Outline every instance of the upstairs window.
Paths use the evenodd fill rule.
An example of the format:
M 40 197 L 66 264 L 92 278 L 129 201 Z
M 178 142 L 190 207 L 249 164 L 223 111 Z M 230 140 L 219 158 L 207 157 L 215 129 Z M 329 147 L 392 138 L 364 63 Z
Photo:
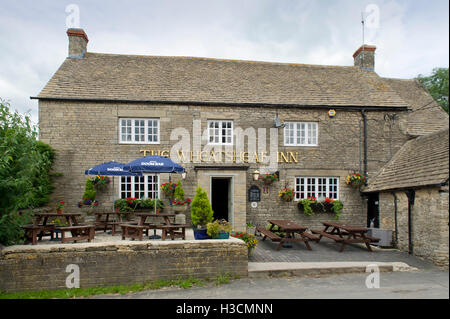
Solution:
M 318 146 L 318 130 L 316 122 L 286 122 L 284 129 L 284 146 Z
M 215 145 L 233 145 L 233 121 L 210 120 L 212 121 L 208 121 L 208 144 Z
M 160 140 L 160 130 L 159 119 L 144 119 L 121 118 L 119 121 L 120 128 L 119 132 L 120 136 L 120 143 L 129 143 L 136 144 L 134 143 L 145 144 L 159 144 Z

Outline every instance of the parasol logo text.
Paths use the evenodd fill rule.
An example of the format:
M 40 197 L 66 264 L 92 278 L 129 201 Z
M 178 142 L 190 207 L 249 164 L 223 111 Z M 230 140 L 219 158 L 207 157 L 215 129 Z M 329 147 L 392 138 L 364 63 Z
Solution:
M 141 165 L 144 166 L 161 166 L 165 165 L 162 163 L 154 162 L 150 161 L 152 162 L 141 162 Z

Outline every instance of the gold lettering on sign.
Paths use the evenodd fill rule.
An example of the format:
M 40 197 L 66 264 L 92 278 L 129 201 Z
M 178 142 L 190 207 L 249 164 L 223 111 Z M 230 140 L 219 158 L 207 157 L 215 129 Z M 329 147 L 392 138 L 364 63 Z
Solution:
M 184 162 L 186 161 L 186 157 L 184 151 L 180 150 L 179 149 L 177 156 L 178 154 L 178 159 L 180 159 Z
M 238 158 L 240 162 L 249 163 L 250 158 L 254 158 L 255 163 L 264 163 L 269 154 L 266 152 L 254 152 L 250 154 L 249 152 L 241 152 L 238 154 L 234 151 L 222 151 L 218 152 L 210 151 L 189 151 L 189 156 L 190 162 L 206 162 L 208 161 L 221 162 L 223 158 L 224 162 L 231 162 L 236 163 Z M 298 163 L 298 152 L 277 152 L 277 163 Z M 154 150 L 142 149 L 138 151 L 145 156 L 150 155 L 158 155 L 166 157 L 170 156 L 170 150 Z M 188 159 L 188 152 L 178 150 L 177 155 L 179 160 L 186 162 Z
M 298 163 L 298 152 L 295 152 L 295 157 L 293 152 L 289 152 L 289 162 L 292 162 L 291 159 L 296 163 Z

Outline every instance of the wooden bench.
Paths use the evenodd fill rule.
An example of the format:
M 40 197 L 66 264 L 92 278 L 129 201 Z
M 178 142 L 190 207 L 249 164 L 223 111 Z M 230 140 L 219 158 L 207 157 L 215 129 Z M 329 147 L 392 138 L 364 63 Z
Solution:
M 365 235 L 365 238 L 369 239 L 371 243 L 372 242 L 378 242 L 381 240 L 378 238 L 372 237 Z
M 272 241 L 277 242 L 282 240 L 282 238 L 269 230 L 268 230 L 264 228 L 261 227 L 257 228 L 257 231 L 264 235 L 262 240 L 264 241 L 268 236 Z
M 302 233 L 301 234 L 305 237 L 306 237 L 311 240 L 317 241 L 317 243 L 320 239 L 321 238 L 312 234 L 306 232 L 306 231 Z
M 143 240 L 143 236 L 144 232 L 148 235 L 149 226 L 142 226 L 135 224 L 124 224 L 122 223 L 118 225 L 122 228 L 122 240 L 124 240 L 128 237 L 129 237 L 133 240 L 137 239 L 139 240 Z
M 61 232 L 61 243 L 72 241 L 76 243 L 78 241 L 87 239 L 88 241 L 89 242 L 94 239 L 95 233 L 95 226 L 93 225 L 77 225 L 75 226 L 65 226 L 56 228 L 56 230 L 60 230 Z M 72 237 L 66 237 L 65 234 L 66 231 L 70 231 L 72 235 Z
M 55 225 L 53 224 L 45 225 L 34 225 L 30 224 L 32 225 L 26 225 L 22 226 L 22 230 L 23 228 L 25 232 L 26 243 L 27 243 L 31 242 L 33 246 L 37 244 L 37 239 L 39 236 L 39 240 L 42 240 L 42 237 L 46 231 L 50 232 L 51 239 L 53 239 L 54 229 L 55 231 Z
M 164 240 L 166 239 L 167 235 L 171 235 L 170 236 L 173 241 L 176 237 L 181 237 L 184 241 L 185 239 L 185 229 L 190 226 L 186 224 L 173 224 L 169 225 L 164 225 L 156 226 L 162 230 L 162 235 L 161 239 Z
M 320 236 L 316 240 L 318 243 L 323 236 L 334 240 L 337 242 L 341 242 L 345 239 L 336 235 L 333 235 L 323 231 L 319 230 L 312 230 L 310 231 L 314 234 L 319 234 Z

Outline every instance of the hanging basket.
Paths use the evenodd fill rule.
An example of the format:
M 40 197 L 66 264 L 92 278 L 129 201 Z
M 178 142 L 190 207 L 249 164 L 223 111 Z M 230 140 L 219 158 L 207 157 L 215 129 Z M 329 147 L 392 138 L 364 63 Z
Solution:
M 175 213 L 182 213 L 186 211 L 187 206 L 185 205 L 176 205 L 172 207 L 174 208 L 173 209 Z

